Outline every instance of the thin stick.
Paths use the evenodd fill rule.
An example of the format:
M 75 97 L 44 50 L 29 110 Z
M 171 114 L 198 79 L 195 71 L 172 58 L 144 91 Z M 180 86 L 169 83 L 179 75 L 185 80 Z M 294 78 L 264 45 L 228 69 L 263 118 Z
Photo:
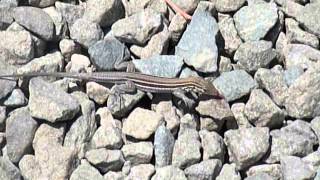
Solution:
M 190 20 L 192 19 L 192 16 L 191 16 L 184 11 L 180 8 L 174 3 L 170 0 L 164 0 L 171 8 L 185 18 L 185 19 Z

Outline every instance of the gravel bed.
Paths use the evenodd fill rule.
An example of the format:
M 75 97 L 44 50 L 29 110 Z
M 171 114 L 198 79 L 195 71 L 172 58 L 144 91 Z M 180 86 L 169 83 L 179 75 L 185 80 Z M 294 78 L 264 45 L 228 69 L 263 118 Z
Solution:
M 167 94 L 152 94 L 140 91 L 120 95 L 120 100 L 113 95 L 114 85 L 65 78 L 41 77 L 13 79 L 0 79 L 0 180 L 64 180 L 171 180 L 242 180 L 299 180 L 320 179 L 320 152 L 319 148 L 320 128 L 320 0 L 208 0 L 172 0 L 175 4 L 193 17 L 188 19 L 178 13 L 163 0 L 0 0 L 0 74 L 43 72 L 66 72 L 125 71 L 122 65 L 131 61 L 139 72 L 155 76 L 183 78 L 193 76 L 200 76 L 213 84 L 225 99 L 190 98 L 187 103 L 179 93 Z

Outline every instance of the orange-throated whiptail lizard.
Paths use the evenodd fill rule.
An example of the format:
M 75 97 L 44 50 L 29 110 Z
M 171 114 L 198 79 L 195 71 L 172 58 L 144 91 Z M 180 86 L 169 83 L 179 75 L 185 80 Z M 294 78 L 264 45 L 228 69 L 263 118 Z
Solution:
M 34 72 L 35 73 L 16 74 L 0 75 L 0 79 L 7 78 L 35 77 L 42 76 L 46 76 L 64 78 L 73 78 L 82 80 L 98 82 L 103 83 L 128 83 L 128 82 L 136 88 L 145 92 L 158 93 L 171 93 L 176 91 L 181 90 L 188 92 L 192 92 L 198 94 L 203 94 L 209 96 L 213 98 L 223 98 L 222 96 L 213 85 L 213 84 L 199 77 L 177 78 L 170 78 L 160 77 L 132 72 L 104 72 L 82 73 L 54 72 L 54 73 Z

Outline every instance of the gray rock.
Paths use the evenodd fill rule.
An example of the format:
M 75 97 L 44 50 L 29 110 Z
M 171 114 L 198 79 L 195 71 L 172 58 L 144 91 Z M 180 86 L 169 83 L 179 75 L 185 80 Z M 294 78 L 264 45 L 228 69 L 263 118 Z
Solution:
M 181 135 L 185 134 L 191 138 L 195 139 L 199 139 L 199 135 L 197 131 L 196 132 L 198 124 L 196 121 L 196 119 L 195 115 L 188 113 L 181 117 L 180 122 L 180 126 L 178 136 L 183 136 Z
M 67 33 L 68 29 L 66 20 L 64 19 L 63 18 L 62 14 L 53 6 L 51 6 L 47 8 L 42 9 L 51 17 L 55 26 L 55 35 L 56 39 L 60 40 L 61 39 L 65 37 L 67 37 Z
M 268 156 L 265 161 L 268 163 L 275 163 L 280 161 L 280 158 L 287 155 L 292 156 L 304 156 L 313 152 L 313 147 L 317 142 L 317 138 L 313 131 L 308 123 L 300 120 L 297 120 L 285 127 L 284 127 L 279 130 L 274 130 L 270 133 L 272 137 L 271 152 Z
M 123 133 L 127 135 L 135 138 L 141 140 L 145 140 L 149 138 L 156 130 L 160 124 L 163 120 L 163 116 L 153 111 L 148 110 L 140 108 L 135 108 L 132 112 L 124 122 L 123 125 L 123 130 L 122 128 Z
M 183 132 L 183 134 L 179 134 L 178 138 L 175 143 L 173 151 L 172 160 L 172 164 L 178 167 L 183 169 L 187 167 L 200 161 L 201 156 L 200 147 L 201 149 L 201 144 L 199 140 L 199 136 L 197 131 L 194 129 L 188 129 Z
M 221 170 L 219 175 L 217 176 L 216 180 L 241 180 L 241 178 L 240 174 L 236 169 L 236 165 L 234 164 L 224 164 Z
M 6 30 L 9 25 L 12 24 L 12 23 L 14 20 L 12 16 L 8 15 L 9 14 L 12 12 L 12 7 L 10 5 L 4 4 L 0 4 L 0 30 Z
M 65 123 L 59 124 L 53 125 L 55 124 L 50 125 L 44 123 L 40 125 L 36 132 L 35 136 L 33 140 L 33 147 L 35 151 L 41 151 L 43 146 L 46 147 L 56 146 L 57 144 L 62 145 L 63 141 L 63 137 L 65 133 L 66 128 L 66 124 Z
M 142 142 L 134 143 L 124 145 L 121 150 L 122 150 L 124 156 L 126 161 L 129 161 L 133 164 L 131 165 L 145 164 L 150 162 L 153 155 L 153 145 L 151 142 L 147 142 L 146 141 Z
M 81 92 L 74 92 L 72 95 L 77 99 L 80 104 L 81 108 L 81 111 L 82 115 L 73 122 L 70 128 L 66 134 L 64 140 L 64 146 L 68 147 L 72 147 L 76 149 L 79 153 L 78 157 L 79 155 L 81 158 L 81 152 L 88 146 L 89 142 L 97 128 L 97 125 L 95 117 L 95 106 L 93 102 L 88 99 L 87 95 Z
M 73 24 L 75 21 L 83 16 L 85 9 L 83 6 L 79 5 L 74 5 L 69 3 L 59 2 L 61 1 L 56 1 L 55 4 L 56 9 L 61 13 L 63 17 L 67 22 L 69 25 L 69 26 Z
M 100 125 L 104 127 L 116 127 L 120 129 L 122 128 L 122 122 L 113 118 L 111 111 L 106 107 L 101 107 L 103 108 L 99 108 L 96 113 L 96 120 L 98 120 L 100 121 Z
M 121 100 L 119 100 L 119 97 L 113 96 L 109 96 L 108 100 L 107 101 L 107 106 L 114 116 L 118 117 L 122 117 L 127 116 L 127 115 L 135 106 L 140 100 L 144 97 L 145 93 L 139 90 L 136 93 L 130 94 L 129 93 L 121 94 L 120 95 Z M 111 89 L 111 93 L 113 90 L 114 89 Z
M 109 150 L 102 148 L 99 149 L 94 149 L 87 152 L 85 156 L 88 161 L 94 166 L 99 169 L 102 173 L 105 173 L 111 170 L 112 171 L 120 171 L 124 163 L 124 158 L 121 151 L 119 150 Z
M 224 42 L 224 50 L 230 55 L 232 55 L 238 48 L 241 44 L 242 42 L 241 38 L 239 36 L 235 27 L 233 18 L 228 15 L 220 14 L 219 15 L 219 24 L 218 22 L 220 32 L 223 38 Z M 236 1 L 239 2 L 241 1 Z M 218 0 L 217 2 L 219 2 Z
M 94 100 L 97 104 L 102 105 L 106 102 L 108 98 L 111 93 L 110 89 L 109 89 L 106 87 L 95 82 L 88 82 L 86 85 L 86 91 L 90 99 Z
M 104 179 L 107 180 L 123 180 L 125 178 L 122 172 L 118 172 L 111 171 L 107 172 L 104 176 Z
M 23 93 L 20 89 L 14 89 L 9 97 L 4 101 L 4 105 L 10 107 L 16 107 L 26 105 L 26 99 Z
M 288 92 L 288 98 L 286 99 L 284 104 L 289 116 L 297 118 L 312 118 L 320 115 L 320 103 L 319 105 L 320 97 L 320 72 L 318 68 L 313 69 L 307 71 L 302 75 L 289 87 Z
M 291 67 L 284 71 L 284 78 L 287 85 L 290 86 L 304 73 L 304 69 L 300 66 L 294 66 L 292 67 Z
M 189 65 L 194 67 L 197 71 L 206 72 L 213 72 L 217 71 L 217 65 L 218 51 L 215 39 L 215 37 L 218 32 L 219 28 L 217 23 L 215 19 L 208 12 L 202 11 L 196 11 L 193 16 L 191 21 L 186 30 L 183 34 L 177 46 L 176 47 L 175 54 L 184 58 L 185 63 Z M 203 26 L 204 23 L 207 26 Z
M 0 38 L 2 39 L 0 42 L 1 55 L 4 56 L 3 60 L 11 64 L 22 64 L 30 61 L 34 56 L 34 46 L 31 35 L 28 32 L 24 31 L 12 32 L 14 31 L 0 31 Z
M 32 143 L 38 124 L 31 116 L 27 108 L 23 107 L 25 108 L 20 108 L 13 111 L 9 114 L 9 116 L 6 121 L 6 137 L 7 145 L 6 143 L 7 154 L 11 162 L 16 163 L 18 163 L 22 157 L 24 155 L 32 152 Z
M 17 69 L 17 73 L 20 74 L 35 72 L 54 72 L 61 71 L 63 68 L 63 58 L 62 54 L 58 51 L 55 52 L 51 53 L 50 53 L 38 58 L 33 59 L 33 60 Z M 50 77 L 47 79 L 54 80 L 57 78 Z
M 107 71 L 114 70 L 115 68 L 118 69 L 117 65 L 119 65 L 130 58 L 130 54 L 126 46 L 115 38 L 110 38 L 99 41 L 91 46 L 88 50 L 91 59 L 93 64 L 98 68 L 96 69 Z
M 162 24 L 162 19 L 161 14 L 151 9 L 146 9 L 144 10 L 136 13 L 126 18 L 121 19 L 114 23 L 111 28 L 112 28 L 112 32 L 114 36 L 124 42 L 142 45 L 146 43 L 151 37 L 153 35 L 158 31 Z
M 300 44 L 290 44 L 284 49 L 285 51 L 285 55 L 284 53 L 285 59 L 285 65 L 286 69 L 288 69 L 294 66 L 300 66 L 305 69 L 311 68 L 315 66 L 316 62 L 319 62 L 320 60 L 320 51 L 316 49 L 306 45 Z
M 99 180 L 103 180 L 105 179 L 100 173 L 97 169 L 92 166 L 87 162 L 82 160 L 81 165 L 80 165 L 73 171 L 70 177 L 70 180 L 88 180 L 92 179 Z
M 260 127 L 265 126 L 272 128 L 274 127 L 281 126 L 284 120 L 285 120 L 285 116 L 281 109 L 269 98 L 269 96 L 260 89 L 256 89 L 251 92 L 250 97 L 245 107 L 245 114 L 250 122 L 253 123 L 256 127 Z
M 141 164 L 136 166 L 135 166 L 130 169 L 130 173 L 129 174 L 126 178 L 129 180 L 130 179 L 149 180 L 150 180 L 152 176 L 155 172 L 155 169 L 153 165 L 151 164 Z
M 39 7 L 41 8 L 50 6 L 54 4 L 57 0 L 28 0 L 29 4 L 34 7 Z
M 19 180 L 21 179 L 21 175 L 19 170 L 10 160 L 6 158 L 1 156 L 0 159 L 0 179 L 7 180 Z
M 80 109 L 79 103 L 71 96 L 59 88 L 50 83 L 46 82 L 39 78 L 34 78 L 30 80 L 29 87 L 30 95 L 29 100 L 29 104 L 28 106 L 32 117 L 43 119 L 50 122 L 63 121 L 72 119 L 79 111 Z
M 231 110 L 234 116 L 234 118 L 239 129 L 242 128 L 249 128 L 253 127 L 250 123 L 248 119 L 245 114 L 245 104 L 243 103 L 234 103 L 231 108 Z
M 316 117 L 309 123 L 311 123 L 311 127 L 316 135 L 317 135 L 318 139 L 320 139 L 320 117 Z
M 115 127 L 111 127 L 111 126 L 106 127 L 100 126 L 94 134 L 91 140 L 91 146 L 94 148 L 100 148 L 105 147 L 109 149 L 117 149 L 121 147 L 123 143 L 122 139 L 122 135 L 121 130 Z
M 91 22 L 83 18 L 79 18 L 81 19 L 78 19 L 71 25 L 70 30 L 70 37 L 81 45 L 85 47 L 86 48 L 88 48 L 93 45 L 100 40 L 103 39 L 103 32 L 99 25 L 93 22 Z
M 218 159 L 222 162 L 223 162 L 225 154 L 225 146 L 223 140 L 223 139 L 218 133 L 214 132 L 215 131 L 210 132 L 206 130 L 201 130 L 199 133 L 203 150 L 203 160 L 214 159 Z
M 271 176 L 275 179 L 281 179 L 282 177 L 282 173 L 280 164 L 263 164 L 261 165 L 253 166 L 249 168 L 246 172 L 247 176 L 252 176 L 260 174 L 267 174 Z
M 272 99 L 277 105 L 282 106 L 287 96 L 287 92 L 288 88 L 286 84 L 284 74 L 273 69 L 269 70 L 270 69 L 260 68 L 255 74 L 254 80 L 255 79 L 257 83 L 258 81 L 259 86 L 268 92 L 268 93 Z
M 309 167 L 311 167 L 312 170 L 317 171 L 319 169 L 320 165 L 320 150 L 319 152 L 318 150 L 314 152 L 309 154 L 306 156 L 302 158 L 302 162 L 303 161 L 307 163 Z
M 295 43 L 308 45 L 312 47 L 317 48 L 319 47 L 319 41 L 317 37 L 315 35 L 302 30 L 299 26 L 299 23 L 295 21 L 295 20 L 291 18 L 287 18 L 286 20 L 285 18 L 286 34 L 286 35 L 290 43 Z
M 224 135 L 224 140 L 228 150 L 228 153 L 230 157 L 230 161 L 236 163 L 236 167 L 241 170 L 250 166 L 254 164 L 260 160 L 266 153 L 269 148 L 269 128 L 264 128 L 257 127 L 255 128 L 250 128 L 234 130 L 228 130 Z
M 258 180 L 256 179 L 263 180 L 275 180 L 277 179 L 265 173 L 261 173 L 259 174 L 254 174 L 256 175 L 246 177 L 245 180 Z
M 241 38 L 245 41 L 254 41 L 259 40 L 264 38 L 265 36 L 269 31 L 276 23 L 278 19 L 277 6 L 273 3 L 259 3 L 257 4 L 253 4 L 249 6 L 245 6 L 235 13 L 234 17 L 235 25 Z
M 5 129 L 5 122 L 7 117 L 6 114 L 6 107 L 4 106 L 0 106 L 0 132 L 3 132 Z
M 170 180 L 187 180 L 187 179 L 183 171 L 180 169 L 174 166 L 164 166 L 166 167 L 158 168 L 156 172 L 156 174 L 150 179 L 153 180 L 161 180 L 165 179 Z
M 155 76 L 166 77 L 176 77 L 181 70 L 183 64 L 183 60 L 181 57 L 173 55 L 157 55 L 150 58 L 142 60 L 133 60 L 133 62 L 137 70 L 144 74 L 147 74 Z
M 158 168 L 160 168 L 171 164 L 172 159 L 172 155 L 175 141 L 174 137 L 168 129 L 163 125 L 162 125 L 158 127 L 155 133 L 154 140 L 154 146 L 155 162 L 155 166 Z
M 158 55 L 167 54 L 168 46 L 169 46 L 170 34 L 166 27 L 165 26 L 164 30 L 152 36 L 150 40 L 147 45 L 143 47 L 136 45 L 132 45 L 130 48 L 130 50 L 133 54 L 142 59 L 149 58 L 153 56 Z
M 65 68 L 67 72 L 81 73 L 82 72 L 89 72 L 89 73 L 93 71 L 92 67 L 91 66 L 90 67 L 91 63 L 88 57 L 84 55 L 78 54 L 74 54 L 71 56 L 70 63 L 69 61 Z
M 50 41 L 54 39 L 55 37 L 55 26 L 50 16 L 41 9 L 33 7 L 29 7 L 25 6 L 26 7 L 18 7 L 13 10 L 13 16 L 16 22 L 46 41 Z
M 215 9 L 216 7 L 217 11 L 222 12 L 230 12 L 238 10 L 239 8 L 243 6 L 243 4 L 247 1 L 243 0 L 235 1 L 229 0 L 225 1 L 211 0 L 211 1 L 215 3 Z
M 302 9 L 298 14 L 297 19 L 302 27 L 304 27 L 307 31 L 316 35 L 319 37 L 320 35 L 320 25 L 317 20 L 318 19 L 320 18 L 320 10 L 319 3 L 310 3 L 306 5 L 302 8 Z
M 232 69 L 231 61 L 230 58 L 222 56 L 220 56 L 219 71 L 220 75 L 221 74 L 224 72 L 230 72 Z
M 192 0 L 187 2 L 182 0 L 175 0 L 171 1 L 173 2 L 179 7 L 186 12 L 189 13 L 193 12 L 197 7 L 197 5 L 198 5 L 200 1 L 198 0 Z
M 185 169 L 184 171 L 188 179 L 193 180 L 208 180 L 215 179 L 219 173 L 221 169 L 222 165 L 221 161 L 216 159 L 209 159 L 211 160 L 206 160 L 201 162 L 197 164 L 195 164 Z
M 167 13 L 167 7 L 166 2 L 159 1 L 155 0 L 146 0 L 142 1 L 136 0 L 132 0 L 130 1 L 122 1 L 123 4 L 125 8 L 126 12 L 126 16 L 131 16 L 131 15 L 141 11 L 145 9 L 150 8 L 164 15 L 165 14 Z
M 275 2 L 279 5 L 280 5 L 279 9 L 284 12 L 285 15 L 291 17 L 297 18 L 302 10 L 303 10 L 304 6 L 300 4 L 296 1 L 286 0 L 276 0 Z
M 174 44 L 178 43 L 178 42 L 184 31 L 187 25 L 187 20 L 182 16 L 178 13 L 177 14 L 173 16 L 169 25 L 168 29 L 170 33 L 170 36 L 171 40 Z
M 20 161 L 19 164 L 20 171 L 22 176 L 24 179 L 35 180 L 40 177 L 41 177 L 41 172 L 40 167 L 37 161 L 36 160 L 34 155 L 24 155 Z
M 213 84 L 222 94 L 228 102 L 238 99 L 250 93 L 250 91 L 258 86 L 258 84 L 253 79 L 246 71 L 242 70 L 236 70 L 232 71 L 223 73 L 216 79 L 215 80 Z
M 196 111 L 202 116 L 210 117 L 217 120 L 222 121 L 234 118 L 228 103 L 224 100 L 215 99 L 211 99 L 209 100 L 205 100 L 199 101 L 199 103 L 197 107 L 196 106 Z
M 277 54 L 275 50 L 275 49 L 272 48 L 272 43 L 267 41 L 261 40 L 260 41 L 256 41 L 248 42 L 241 44 L 237 50 L 234 56 L 234 60 L 236 61 L 238 65 L 245 68 L 246 70 L 250 72 L 258 70 L 260 68 L 267 67 L 271 61 L 275 58 Z
M 62 54 L 65 58 L 65 59 L 67 62 L 71 60 L 71 56 L 74 54 L 79 53 L 81 53 L 81 47 L 72 40 L 70 39 L 62 39 L 59 43 L 59 49 L 60 49 Z
M 123 17 L 124 15 L 124 10 L 121 1 L 117 0 L 104 1 L 96 0 L 88 0 L 86 4 L 86 8 L 83 17 L 93 22 L 98 24 L 102 27 L 110 26 L 111 25 L 119 19 Z
M 151 109 L 160 114 L 164 117 L 164 121 L 166 122 L 166 127 L 172 132 L 176 132 L 177 128 L 178 129 L 180 122 L 180 118 L 178 114 L 179 113 L 178 109 L 174 106 L 172 101 L 171 100 L 165 101 L 162 100 L 164 99 L 160 99 L 164 96 L 159 95 L 161 96 L 159 97 L 161 102 L 160 102 L 153 107 Z M 152 100 L 156 101 L 156 97 Z
M 315 177 L 316 172 L 311 169 L 310 168 L 307 163 L 303 162 L 299 157 L 291 156 L 284 156 L 283 158 L 282 156 L 280 163 L 281 163 L 281 167 L 283 178 L 283 179 L 287 180 L 306 179 L 313 179 L 314 175 Z

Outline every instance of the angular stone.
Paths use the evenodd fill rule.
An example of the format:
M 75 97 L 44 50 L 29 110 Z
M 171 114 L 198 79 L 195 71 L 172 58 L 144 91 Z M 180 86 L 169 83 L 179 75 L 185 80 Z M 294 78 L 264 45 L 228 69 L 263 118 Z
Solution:
M 7 180 L 19 180 L 21 179 L 21 175 L 19 170 L 10 160 L 6 158 L 1 156 L 0 159 L 0 179 Z
M 99 41 L 91 46 L 88 50 L 88 52 L 92 61 L 96 66 L 99 70 L 109 71 L 120 68 L 119 65 L 130 58 L 130 54 L 126 46 L 118 40 L 114 38 L 109 38 Z
M 289 68 L 285 71 L 284 72 L 284 78 L 287 85 L 290 86 L 304 73 L 304 69 L 300 66 L 294 66 Z
M 223 38 L 224 42 L 224 50 L 230 55 L 232 55 L 238 48 L 241 45 L 242 41 L 238 34 L 234 24 L 234 20 L 229 15 L 225 15 L 219 14 L 219 24 L 218 22 L 220 32 Z M 239 2 L 241 1 L 236 1 Z M 219 2 L 218 0 L 217 2 Z
M 147 110 L 140 108 L 136 108 L 128 117 L 124 122 L 123 125 L 123 130 L 122 128 L 123 133 L 129 136 L 131 136 L 137 139 L 144 140 L 148 139 L 156 130 L 160 124 L 163 119 L 163 116 L 155 112 Z
M 270 132 L 272 138 L 271 151 L 270 155 L 266 158 L 265 162 L 270 163 L 274 163 L 279 162 L 281 157 L 288 156 L 300 156 L 302 157 L 313 152 L 313 148 L 316 143 L 317 145 L 317 138 L 313 131 L 308 123 L 300 120 L 296 120 L 289 125 L 278 130 L 274 130 Z
M 250 93 L 250 91 L 258 86 L 258 84 L 253 79 L 246 71 L 242 70 L 236 70 L 232 71 L 223 73 L 216 79 L 215 80 L 213 84 L 222 94 L 228 102 L 238 99 Z
M 148 74 L 150 75 L 164 77 L 168 77 L 173 78 L 171 77 L 176 77 L 181 70 L 181 69 L 183 65 L 183 60 L 181 57 L 173 55 L 157 55 L 150 58 L 142 60 L 133 60 L 133 62 L 135 66 L 138 71 L 144 74 Z
M 157 129 L 155 133 L 154 142 L 154 146 L 155 162 L 155 166 L 158 168 L 166 166 L 171 164 L 172 159 L 172 155 L 174 146 L 174 141 L 175 143 L 174 137 L 171 133 L 164 125 L 160 125 Z
M 248 119 L 245 114 L 245 104 L 243 103 L 234 103 L 231 108 L 231 110 L 234 115 L 235 120 L 239 129 L 242 128 L 249 128 L 253 127 L 250 123 Z
M 109 126 L 108 127 L 104 127 L 100 126 L 94 134 L 91 140 L 91 146 L 94 148 L 100 148 L 104 147 L 110 149 L 117 149 L 121 147 L 123 143 L 122 138 L 122 134 L 120 130 L 118 128 Z
M 282 156 L 280 163 L 281 163 L 281 167 L 282 173 L 284 179 L 313 179 L 314 175 L 315 177 L 316 172 L 311 169 L 310 168 L 307 163 L 303 162 L 299 157 L 291 156 L 284 156 L 283 158 Z
M 297 17 L 297 19 L 303 28 L 304 27 L 308 31 L 318 36 L 319 38 L 320 34 L 320 24 L 318 23 L 318 19 L 320 19 L 320 10 L 319 3 L 310 3 L 306 5 L 305 5 L 299 13 Z
M 104 175 L 104 179 L 107 180 L 123 180 L 125 177 L 123 173 L 122 172 L 118 172 L 110 171 Z
M 234 60 L 236 61 L 239 66 L 246 68 L 244 69 L 250 72 L 258 70 L 259 68 L 263 68 L 268 66 L 271 61 L 275 58 L 277 54 L 275 50 L 272 47 L 272 43 L 268 41 L 261 40 L 259 41 L 246 42 L 240 45 L 236 52 L 234 56 Z
M 201 162 L 197 164 L 195 164 L 185 169 L 184 171 L 186 175 L 189 180 L 206 180 L 215 179 L 218 175 L 221 169 L 222 165 L 221 161 L 216 159 L 209 159 L 211 160 L 206 160 Z
M 20 161 L 19 162 L 19 166 L 21 174 L 24 179 L 35 180 L 41 177 L 41 172 L 40 167 L 37 161 L 36 160 L 34 155 L 24 155 Z
M 297 118 L 312 118 L 320 115 L 320 78 L 320 73 L 319 68 L 315 68 L 314 70 L 312 69 L 307 70 L 304 74 L 299 77 L 289 88 L 287 93 L 289 98 L 286 98 L 284 105 L 289 116 Z M 319 65 L 315 67 L 320 67 Z
M 274 180 L 276 179 L 271 176 L 265 173 L 259 173 L 261 174 L 252 175 L 254 176 L 249 176 L 246 178 L 244 179 L 247 180 L 254 180 L 258 179 L 269 180 Z
M 144 141 L 146 142 L 141 142 L 129 144 L 124 145 L 121 150 L 122 150 L 124 156 L 126 161 L 131 161 L 132 165 L 143 164 L 149 163 L 153 155 L 153 146 L 151 142 L 148 142 Z
M 39 8 L 23 6 L 24 7 L 16 7 L 13 11 L 13 16 L 16 22 L 18 23 L 30 31 L 34 33 L 43 39 L 47 41 L 52 41 L 55 37 L 55 26 L 50 16 L 41 9 Z
M 220 162 L 223 162 L 225 154 L 225 146 L 223 140 L 223 139 L 218 133 L 214 132 L 215 131 L 210 132 L 206 130 L 201 130 L 199 133 L 203 150 L 203 160 L 214 159 L 218 159 L 222 161 Z
M 90 67 L 91 63 L 88 57 L 80 54 L 73 54 L 70 59 L 71 60 L 67 65 L 65 68 L 67 72 L 81 73 L 82 72 L 92 72 L 92 68 Z
M 316 66 L 316 62 L 319 62 L 320 60 L 320 52 L 319 50 L 303 44 L 288 44 L 284 49 L 285 65 L 286 69 L 288 69 L 295 66 L 300 66 L 304 69 L 308 69 L 313 67 Z
M 51 6 L 43 9 L 51 18 L 55 26 L 55 39 L 60 39 L 67 36 L 68 26 L 67 28 L 67 23 L 65 19 L 63 19 L 62 14 L 53 6 Z M 54 2 L 57 0 L 53 0 Z
M 178 138 L 175 143 L 173 151 L 172 160 L 172 164 L 178 167 L 183 169 L 187 167 L 200 161 L 201 155 L 200 150 L 201 144 L 199 140 L 199 136 L 197 131 L 192 129 L 188 129 L 190 130 L 185 130 L 183 134 L 179 134 Z
M 235 13 L 234 16 L 235 25 L 241 38 L 245 41 L 254 41 L 258 40 L 263 39 L 268 32 L 276 23 L 278 19 L 277 6 L 273 3 L 259 3 L 257 4 L 253 4 L 249 6 L 245 6 Z
M 269 148 L 269 128 L 264 128 L 257 127 L 255 128 L 250 128 L 234 130 L 228 130 L 226 133 L 225 131 L 224 140 L 228 150 L 228 153 L 230 157 L 230 161 L 236 163 L 237 169 L 243 169 L 252 165 L 260 160 L 266 153 Z
M 224 164 L 220 172 L 219 176 L 217 176 L 216 180 L 241 180 L 241 178 L 240 174 L 236 169 L 236 165 L 234 164 Z
M 97 128 L 97 125 L 95 117 L 95 106 L 93 102 L 88 99 L 87 95 L 81 92 L 75 92 L 71 95 L 77 99 L 80 104 L 81 108 L 82 115 L 73 122 L 69 129 L 64 138 L 64 146 L 68 147 L 72 147 L 76 149 L 78 151 L 78 155 L 79 157 L 83 156 L 82 151 L 87 148 L 89 142 Z
M 178 13 L 177 14 L 173 16 L 169 25 L 168 29 L 170 33 L 171 41 L 173 41 L 174 44 L 178 43 L 178 42 L 184 31 L 187 25 L 187 20 L 182 16 Z
M 99 24 L 102 27 L 110 26 L 111 25 L 119 19 L 123 17 L 124 17 L 124 10 L 121 1 L 117 0 L 102 1 L 98 0 L 88 0 L 86 4 L 86 8 L 83 17 L 87 19 L 92 22 Z
M 80 165 L 73 171 L 70 177 L 70 180 L 87 180 L 92 179 L 99 180 L 103 180 L 105 179 L 100 173 L 97 169 L 92 166 L 87 162 L 82 160 L 81 165 Z
M 47 7 L 52 5 L 58 0 L 28 0 L 30 5 L 34 7 Z
M 158 168 L 156 172 L 156 174 L 150 179 L 153 180 L 161 180 L 166 179 L 183 180 L 187 180 L 187 179 L 183 171 L 180 169 L 174 166 L 164 166 L 166 167 Z
M 224 100 L 215 99 L 212 99 L 208 100 L 200 101 L 197 107 L 196 106 L 196 110 L 200 115 L 204 116 L 208 116 L 214 119 L 220 120 L 221 121 L 231 119 L 233 118 L 233 114 L 232 113 L 228 103 Z
M 142 45 L 146 43 L 151 37 L 153 35 L 158 31 L 162 23 L 162 19 L 161 14 L 151 9 L 146 9 L 144 10 L 136 13 L 131 16 L 119 20 L 112 25 L 111 29 L 114 36 L 124 42 Z
M 153 110 L 164 117 L 164 121 L 166 122 L 166 126 L 171 132 L 175 132 L 178 129 L 180 121 L 180 118 L 178 114 L 179 113 L 178 109 L 174 106 L 172 101 L 170 100 L 166 101 L 162 101 L 157 104 L 156 104 L 154 108 L 152 106 L 152 110 Z M 162 97 L 161 95 L 160 99 Z M 156 99 L 155 97 L 154 99 Z
M 8 118 L 6 121 L 6 142 L 7 154 L 11 162 L 16 163 L 18 163 L 22 157 L 24 155 L 32 152 L 32 143 L 38 124 L 31 116 L 27 108 L 23 107 L 25 108 L 20 108 L 15 110 L 10 113 Z
M 59 48 L 62 54 L 65 58 L 65 59 L 67 62 L 71 60 L 71 56 L 74 54 L 78 53 L 79 54 L 81 53 L 81 49 L 80 45 L 75 43 L 76 42 L 70 39 L 62 39 L 59 43 Z
M 67 22 L 69 25 L 69 26 L 73 24 L 75 21 L 83 16 L 85 9 L 85 7 L 81 5 L 76 5 L 68 3 L 60 2 L 61 1 L 56 1 L 55 4 L 56 9 L 61 13 L 63 17 Z
M 232 70 L 232 66 L 230 58 L 222 56 L 220 56 L 219 71 L 220 75 L 221 74 L 224 72 L 230 72 Z
M 87 152 L 85 156 L 88 161 L 97 168 L 103 173 L 105 173 L 111 170 L 112 171 L 120 171 L 124 163 L 124 159 L 121 151 L 119 150 L 109 150 L 102 148 L 98 148 L 100 149 L 94 149 Z
M 273 127 L 281 126 L 284 120 L 285 120 L 285 116 L 281 109 L 276 105 L 274 103 L 269 97 L 268 95 L 263 92 L 264 91 L 260 89 L 256 89 L 251 92 L 250 97 L 245 107 L 245 114 L 250 122 L 254 124 L 256 127 L 260 127 L 265 126 L 272 128 Z
M 106 88 L 106 87 L 99 84 L 95 82 L 88 82 L 86 85 L 86 91 L 89 97 L 95 101 L 97 103 L 101 105 L 105 103 L 107 100 L 111 92 L 110 93 L 110 89 Z
M 81 45 L 85 47 L 86 48 L 88 48 L 103 38 L 103 32 L 99 25 L 83 18 L 80 18 L 75 21 L 70 28 L 70 37 Z
M 174 3 L 183 10 L 189 13 L 193 12 L 196 8 L 200 1 L 198 0 L 191 0 L 187 2 L 183 0 L 173 0 L 172 2 Z
M 133 179 L 146 180 L 150 180 L 152 176 L 155 172 L 155 169 L 153 165 L 149 164 L 141 164 L 136 166 L 135 166 L 130 169 L 130 172 L 128 176 L 126 177 L 129 179 Z
M 215 3 L 215 9 L 216 7 L 217 11 L 222 12 L 230 12 L 238 10 L 241 6 L 242 7 L 245 2 L 245 0 L 240 0 L 236 1 L 230 0 L 223 1 L 215 0 L 209 0 Z
M 215 39 L 215 37 L 218 32 L 219 28 L 217 23 L 215 19 L 208 12 L 202 11 L 197 11 L 193 16 L 191 21 L 187 28 L 183 34 L 177 46 L 176 47 L 175 54 L 184 58 L 185 63 L 189 65 L 194 67 L 197 71 L 204 72 L 213 72 L 217 71 L 217 65 L 218 51 Z M 207 26 L 203 26 L 204 23 Z
M 29 109 L 32 117 L 43 119 L 50 122 L 63 121 L 72 119 L 80 109 L 79 103 L 73 98 L 68 94 L 63 91 L 57 87 L 49 83 L 44 81 L 39 78 L 34 78 L 30 80 L 29 87 L 30 94 L 29 101 Z
M 276 71 L 263 68 L 260 68 L 255 74 L 254 80 L 255 79 L 257 83 L 258 81 L 259 86 L 268 92 L 268 93 L 272 99 L 277 105 L 282 106 L 287 96 L 287 92 L 288 88 L 286 84 L 285 79 L 283 73 L 277 72 Z
M 20 89 L 14 89 L 9 97 L 4 101 L 4 105 L 8 107 L 16 107 L 26 105 L 26 99 L 23 93 Z
M 275 178 L 276 179 L 281 179 L 282 177 L 282 173 L 280 164 L 263 164 L 261 165 L 253 166 L 249 168 L 246 172 L 247 176 L 252 176 L 257 175 L 263 173 L 265 173 Z
M 7 14 L 11 13 L 12 7 L 10 7 L 10 5 L 5 4 L 1 4 L 0 7 L 0 30 L 6 30 L 8 26 L 10 26 L 14 20 L 12 16 L 11 16 Z
M 296 20 L 290 18 L 286 18 L 285 21 L 286 31 L 288 40 L 292 43 L 296 43 L 308 45 L 314 48 L 318 48 L 319 46 L 319 41 L 317 37 L 315 35 L 302 30 L 299 26 L 299 23 L 295 21 Z

